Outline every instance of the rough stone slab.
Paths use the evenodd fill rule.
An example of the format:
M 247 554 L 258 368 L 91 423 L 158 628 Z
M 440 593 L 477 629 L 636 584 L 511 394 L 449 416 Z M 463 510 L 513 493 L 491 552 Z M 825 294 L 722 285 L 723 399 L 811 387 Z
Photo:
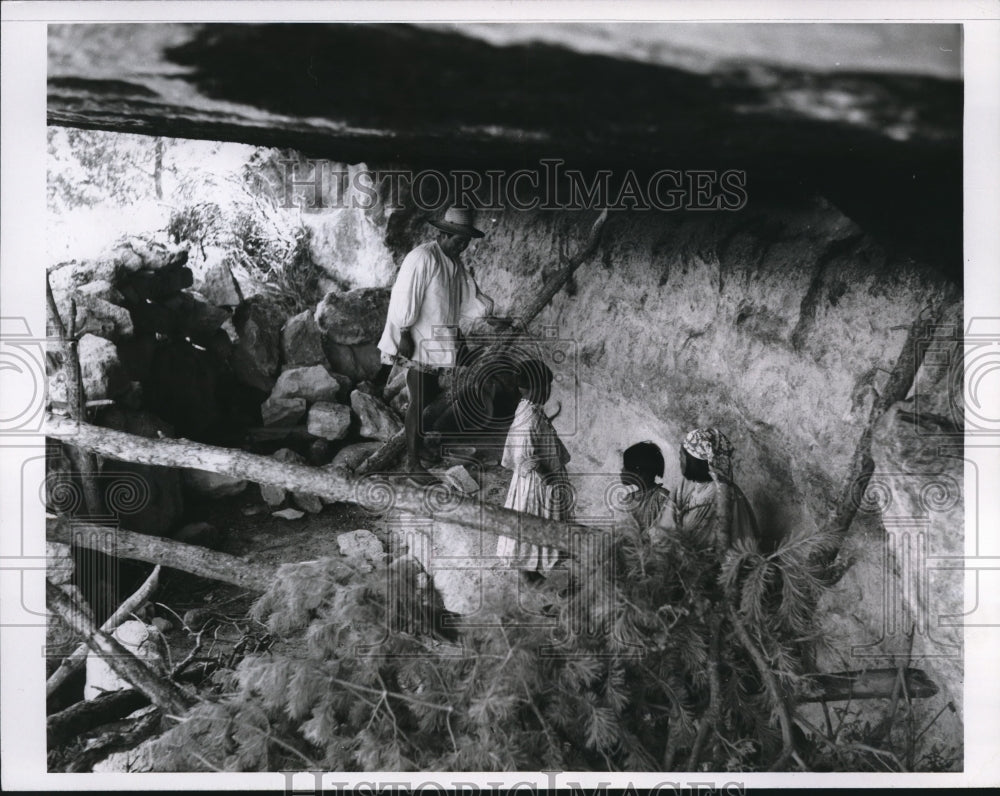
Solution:
M 265 296 L 256 296 L 241 304 L 234 315 L 234 324 L 238 339 L 232 361 L 234 372 L 238 379 L 248 385 L 267 392 L 273 388 L 279 367 L 280 357 L 280 330 L 284 321 L 281 309 L 273 304 Z
M 364 529 L 358 529 L 350 532 L 342 533 L 337 536 L 337 543 L 340 551 L 345 557 L 362 556 L 374 562 L 380 561 L 385 555 L 385 549 L 383 544 L 371 531 Z
M 323 336 L 323 349 L 331 370 L 349 377 L 355 383 L 374 378 L 378 373 L 381 367 L 380 353 L 375 344 L 369 343 L 350 345 L 341 344 L 331 340 L 327 334 Z
M 316 323 L 313 312 L 307 310 L 290 318 L 285 324 L 282 330 L 281 337 L 282 359 L 286 367 L 297 365 L 301 366 L 326 365 L 328 361 L 323 349 L 322 335 Z
M 390 292 L 390 288 L 361 288 L 344 292 L 329 291 L 316 307 L 315 320 L 320 330 L 334 342 L 344 344 L 377 343 L 382 333 L 387 315 Z
M 279 511 L 272 512 L 272 516 L 273 516 L 288 520 L 295 520 L 300 519 L 306 514 L 303 512 L 290 507 Z
M 237 307 L 241 301 L 240 293 L 235 279 L 229 266 L 225 263 L 218 263 L 207 270 L 203 281 L 199 287 L 199 291 L 213 304 L 218 307 Z
M 344 467 L 353 471 L 360 463 L 382 447 L 381 443 L 377 442 L 361 442 L 350 445 L 347 445 L 336 453 L 333 459 L 326 467 L 333 469 Z
M 84 393 L 87 400 L 95 400 L 113 398 L 127 390 L 129 386 L 129 379 L 119 359 L 115 345 L 110 341 L 92 334 L 86 334 L 80 340 L 78 347 Z
M 307 418 L 307 429 L 310 434 L 330 440 L 342 439 L 347 435 L 351 421 L 351 412 L 349 407 L 339 404 L 328 402 L 316 402 L 309 410 Z
M 374 438 L 386 442 L 403 429 L 403 423 L 399 418 L 384 402 L 372 395 L 356 390 L 350 395 L 351 408 L 361 421 L 360 433 L 362 437 Z
M 303 398 L 278 398 L 271 396 L 261 404 L 261 415 L 265 426 L 293 426 L 300 420 L 307 410 L 307 401 Z
M 350 381 L 339 374 L 331 374 L 324 366 L 317 365 L 306 367 L 295 367 L 284 370 L 280 375 L 271 393 L 271 398 L 301 398 L 310 403 L 335 401 L 350 388 Z

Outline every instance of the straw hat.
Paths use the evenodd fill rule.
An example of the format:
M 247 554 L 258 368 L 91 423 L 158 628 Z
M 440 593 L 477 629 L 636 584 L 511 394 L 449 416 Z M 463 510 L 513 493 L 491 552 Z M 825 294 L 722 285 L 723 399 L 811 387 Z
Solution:
M 474 215 L 472 209 L 453 207 L 447 210 L 443 219 L 439 220 L 429 219 L 428 223 L 437 228 L 446 232 L 477 238 L 484 238 L 484 233 L 473 226 Z

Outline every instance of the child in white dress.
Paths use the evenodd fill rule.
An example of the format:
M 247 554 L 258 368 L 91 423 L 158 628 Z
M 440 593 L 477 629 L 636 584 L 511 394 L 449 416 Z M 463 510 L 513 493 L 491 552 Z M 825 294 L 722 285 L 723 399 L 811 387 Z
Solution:
M 505 503 L 506 508 L 559 520 L 572 520 L 572 501 L 565 464 L 571 459 L 568 452 L 554 430 L 551 420 L 544 412 L 544 406 L 550 397 L 553 373 L 541 360 L 527 360 L 520 365 L 518 375 L 518 388 L 522 396 L 515 413 L 506 441 L 501 464 L 514 472 Z M 496 554 L 520 569 L 545 573 L 551 570 L 559 560 L 559 550 L 528 543 L 520 543 L 511 537 L 499 536 Z

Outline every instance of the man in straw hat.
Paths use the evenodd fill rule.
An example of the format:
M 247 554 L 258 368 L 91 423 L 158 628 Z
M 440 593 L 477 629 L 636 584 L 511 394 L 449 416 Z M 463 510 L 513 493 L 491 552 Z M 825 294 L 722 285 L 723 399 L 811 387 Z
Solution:
M 398 365 L 406 369 L 406 382 L 410 399 L 405 418 L 408 471 L 412 480 L 419 484 L 433 483 L 436 479 L 421 465 L 419 455 L 425 434 L 422 426 L 424 409 L 440 394 L 439 374 L 457 366 L 462 343 L 460 323 L 484 317 L 492 326 L 501 328 L 510 324 L 507 319 L 493 318 L 494 301 L 480 291 L 471 273 L 466 270 L 460 256 L 473 238 L 481 238 L 485 234 L 474 226 L 473 210 L 455 207 L 448 209 L 443 219 L 428 222 L 439 230 L 436 239 L 418 246 L 405 257 L 393 287 L 384 331 L 378 344 L 383 365 L 379 380 L 384 383 L 391 365 Z

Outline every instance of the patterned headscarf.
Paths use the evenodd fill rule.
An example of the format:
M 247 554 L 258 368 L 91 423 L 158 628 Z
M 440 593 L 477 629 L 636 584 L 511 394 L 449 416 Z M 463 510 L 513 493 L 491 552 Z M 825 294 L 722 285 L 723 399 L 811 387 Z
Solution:
M 683 448 L 693 457 L 707 461 L 711 470 L 727 478 L 732 478 L 732 460 L 733 448 L 726 436 L 715 428 L 700 428 L 689 431 L 682 444 Z

